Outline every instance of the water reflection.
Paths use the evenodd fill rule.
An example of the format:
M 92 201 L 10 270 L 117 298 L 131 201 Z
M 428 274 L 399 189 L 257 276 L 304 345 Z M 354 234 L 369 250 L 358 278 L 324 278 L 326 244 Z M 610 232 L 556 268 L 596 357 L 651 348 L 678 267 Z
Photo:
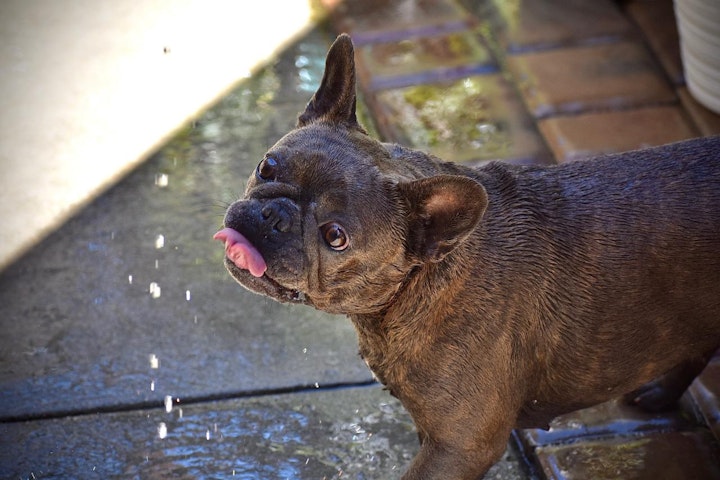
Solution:
M 400 405 L 379 388 L 368 389 L 337 391 L 330 394 L 302 394 L 214 404 L 210 409 L 205 406 L 187 406 L 182 418 L 171 411 L 159 419 L 153 414 L 149 419 L 154 422 L 154 441 L 148 442 L 145 457 L 134 473 L 142 477 L 179 472 L 186 478 L 202 478 L 230 476 L 254 480 L 275 479 L 332 479 L 399 478 L 416 451 L 416 437 L 409 418 Z M 357 407 L 348 412 L 347 405 Z

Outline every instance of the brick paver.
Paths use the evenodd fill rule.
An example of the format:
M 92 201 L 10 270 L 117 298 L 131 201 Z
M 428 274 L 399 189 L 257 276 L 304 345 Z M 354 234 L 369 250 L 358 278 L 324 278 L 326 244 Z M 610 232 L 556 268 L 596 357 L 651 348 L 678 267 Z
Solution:
M 655 145 L 659 145 L 692 138 L 699 136 L 683 109 L 676 105 L 663 106 L 591 113 L 569 116 L 556 116 L 539 120 L 539 127 L 558 161 L 562 162 L 584 158 L 599 154 L 616 153 Z
M 508 65 L 531 112 L 539 118 L 560 114 L 572 114 L 590 111 L 607 110 L 673 102 L 677 100 L 676 95 L 644 45 L 637 42 L 620 42 L 604 45 L 598 45 L 559 49 L 513 56 L 508 59 Z
M 498 42 L 508 53 L 514 53 L 563 47 L 574 45 L 603 43 L 633 36 L 634 32 L 631 24 L 612 0 L 536 0 L 529 2 L 463 2 L 481 19 L 489 19 Z

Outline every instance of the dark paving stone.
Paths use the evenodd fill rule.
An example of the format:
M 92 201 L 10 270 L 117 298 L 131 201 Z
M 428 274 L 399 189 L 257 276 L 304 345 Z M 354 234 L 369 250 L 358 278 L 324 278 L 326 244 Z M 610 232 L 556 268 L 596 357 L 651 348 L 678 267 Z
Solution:
M 503 49 L 511 53 L 515 53 L 584 44 L 605 43 L 633 36 L 632 26 L 611 0 L 588 1 L 584 0 L 537 0 L 526 2 L 498 2 L 464 0 L 462 3 L 481 20 L 489 23 L 495 36 Z
M 478 34 L 471 30 L 466 30 L 461 32 L 408 39 L 392 42 L 366 44 L 356 49 L 356 58 L 360 81 L 365 90 L 373 91 L 380 89 L 394 88 L 416 84 L 429 83 L 482 73 L 497 71 L 497 66 L 487 48 L 482 42 Z
M 351 34 L 356 45 L 378 42 L 396 41 L 409 38 L 464 30 L 472 25 L 473 18 L 453 0 L 378 0 L 349 1 L 335 0 L 322 0 L 322 2 L 331 12 L 332 23 L 337 32 L 345 32 Z
M 445 160 L 461 162 L 473 162 L 481 160 L 502 159 L 542 163 L 548 160 L 547 152 L 532 120 L 517 97 L 515 90 L 498 74 L 471 76 L 455 81 L 413 86 L 377 92 L 371 104 L 379 131 L 386 140 L 397 142 L 432 153 Z
M 614 153 L 670 143 L 699 136 L 695 128 L 688 120 L 683 109 L 677 106 L 661 106 L 609 112 L 587 113 L 581 115 L 552 117 L 539 121 L 539 127 L 558 162 L 571 161 L 594 156 L 599 154 Z
M 552 115 L 624 108 L 675 102 L 677 98 L 673 90 L 643 44 L 634 42 L 623 42 L 607 45 L 586 46 L 512 56 L 508 58 L 508 65 L 530 111 L 538 118 L 544 118 Z
M 695 404 L 699 410 L 703 418 L 714 434 L 716 438 L 720 439 L 720 357 L 715 357 L 709 364 L 702 373 L 691 385 L 688 390 Z
M 0 418 L 52 415 L 133 405 L 160 404 L 167 394 L 183 399 L 232 395 L 237 392 L 371 381 L 371 375 L 357 354 L 357 340 L 349 321 L 303 307 L 290 308 L 245 291 L 224 272 L 222 246 L 210 237 L 220 227 L 225 207 L 242 193 L 246 179 L 268 147 L 293 126 L 296 116 L 319 83 L 329 38 L 317 31 L 283 54 L 277 64 L 254 76 L 172 140 L 161 151 L 0 275 L 0 303 L 2 310 L 0 337 Z M 151 355 L 159 359 L 159 368 L 152 368 Z
M 537 454 L 544 473 L 548 480 L 612 480 L 616 479 L 631 480 L 680 480 L 715 479 L 720 478 L 720 457 L 710 435 L 705 432 L 667 432 L 638 437 L 617 437 L 539 448 Z
M 549 430 L 533 429 L 522 430 L 517 433 L 526 447 L 530 449 L 542 446 L 565 443 L 581 439 L 608 437 L 616 435 L 627 436 L 674 430 L 689 430 L 696 427 L 694 422 L 677 411 L 669 413 L 657 414 L 647 413 L 638 408 L 628 406 L 617 400 L 615 400 L 592 407 L 558 417 L 551 422 Z
M 399 479 L 418 449 L 417 437 L 410 418 L 397 401 L 378 387 L 271 396 L 191 405 L 174 403 L 169 411 L 158 409 L 5 424 L 0 424 L 0 478 L 73 478 L 173 478 L 310 479 Z M 519 457 L 509 449 L 502 461 L 491 470 L 487 478 L 513 480 L 526 478 Z
M 708 109 L 697 101 L 692 95 L 686 87 L 680 87 L 677 91 L 683 106 L 690 116 L 698 129 L 703 136 L 708 136 L 720 134 L 720 115 Z
M 678 30 L 674 10 L 674 2 L 670 0 L 631 0 L 625 7 L 628 13 L 641 29 L 654 54 L 672 81 L 679 85 L 684 84 L 684 75 L 680 51 Z

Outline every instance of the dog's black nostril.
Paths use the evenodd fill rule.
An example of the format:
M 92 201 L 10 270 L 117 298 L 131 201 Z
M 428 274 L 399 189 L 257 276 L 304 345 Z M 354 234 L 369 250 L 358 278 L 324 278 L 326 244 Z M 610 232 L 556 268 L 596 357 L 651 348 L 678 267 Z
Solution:
M 282 208 L 283 207 L 274 203 L 266 204 L 261 208 L 260 212 L 264 220 L 266 220 L 269 227 L 280 232 L 286 233 L 292 228 L 292 219 L 290 214 Z

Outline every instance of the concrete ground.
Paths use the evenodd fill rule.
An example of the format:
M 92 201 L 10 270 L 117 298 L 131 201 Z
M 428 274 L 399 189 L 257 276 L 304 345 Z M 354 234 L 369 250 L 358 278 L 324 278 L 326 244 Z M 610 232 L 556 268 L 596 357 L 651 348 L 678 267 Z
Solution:
M 418 448 L 412 423 L 402 407 L 375 383 L 358 356 L 355 334 L 348 320 L 302 307 L 285 307 L 240 289 L 223 270 L 221 247 L 211 240 L 227 205 L 243 191 L 244 181 L 268 147 L 288 130 L 318 84 L 327 47 L 338 31 L 349 31 L 356 41 L 363 121 L 381 137 L 437 152 L 450 160 L 477 163 L 494 157 L 513 162 L 550 164 L 720 132 L 720 119 L 694 102 L 684 85 L 671 2 L 546 0 L 526 4 L 440 0 L 325 2 L 330 20 L 287 45 L 266 68 L 257 69 L 201 114 L 173 113 L 166 128 L 128 153 L 130 127 L 100 113 L 106 155 L 123 157 L 127 162 L 67 206 L 47 226 L 76 213 L 54 229 L 24 222 L 58 197 L 43 198 L 43 189 L 26 192 L 24 179 L 3 180 L 21 193 L 2 204 L 21 221 L 2 224 L 9 237 L 26 228 L 34 235 L 13 251 L 28 251 L 0 274 L 0 478 L 329 478 L 378 479 L 399 478 Z M 720 362 L 714 361 L 674 412 L 650 416 L 613 402 L 557 419 L 550 431 L 516 431 L 505 456 L 485 478 L 602 478 L 675 479 L 720 478 L 717 427 Z M 55 177 L 84 170 L 86 164 L 65 163 L 74 150 L 49 141 L 58 154 L 43 185 L 64 184 Z M 215 30 L 231 30 L 238 15 L 215 13 Z M 129 118 L 142 123 L 160 107 L 140 104 Z M 203 105 L 235 81 L 230 74 L 223 87 L 203 89 Z M 6 136 L 0 146 L 19 165 L 23 145 L 6 146 Z M 184 23 L 192 28 L 208 20 L 200 7 Z M 275 31 L 276 24 L 262 24 L 266 32 L 253 36 L 253 47 Z M 0 6 L 2 33 L 23 23 L 8 21 Z M 72 104 L 43 118 L 59 118 Z M 124 19 L 104 14 L 108 26 Z M 198 63 L 210 47 L 198 47 Z M 163 142 L 146 160 L 143 152 Z M 147 49 L 166 44 L 159 36 Z M 77 48 L 95 43 L 84 37 Z M 4 110 L 2 131 L 11 118 Z M 124 29 L 117 25 L 108 42 Z M 88 194 L 104 192 L 88 203 Z

